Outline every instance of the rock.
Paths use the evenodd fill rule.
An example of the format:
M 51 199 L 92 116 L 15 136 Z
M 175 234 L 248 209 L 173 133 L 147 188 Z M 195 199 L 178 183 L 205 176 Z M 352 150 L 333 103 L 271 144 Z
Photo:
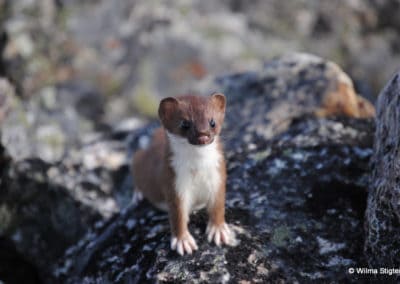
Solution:
M 11 156 L 16 160 L 23 160 L 27 158 L 39 158 L 48 162 L 56 162 L 65 158 L 69 151 L 76 149 L 86 141 L 90 140 L 97 129 L 106 128 L 102 124 L 102 104 L 100 95 L 90 87 L 83 84 L 75 84 L 71 82 L 68 86 L 61 85 L 56 88 L 50 87 L 43 88 L 38 95 L 27 101 L 22 99 L 16 95 L 12 86 L 8 87 L 5 78 L 0 81 L 0 120 L 2 124 L 2 143 L 8 150 Z M 4 117 L 7 110 L 8 116 Z M 5 99 L 1 98 L 7 95 Z
M 130 137 L 135 134 L 134 130 L 141 122 L 136 120 L 136 123 L 126 123 L 111 133 L 91 133 L 91 139 L 82 143 L 81 148 L 70 148 L 62 160 L 55 162 L 47 162 L 28 152 L 26 157 L 19 156 L 17 152 L 12 152 L 19 147 L 10 143 L 5 145 L 0 142 L 0 236 L 5 238 L 16 247 L 22 258 L 11 251 L 6 250 L 0 250 L 0 261 L 9 259 L 12 263 L 15 256 L 15 267 L 0 271 L 0 279 L 10 283 L 13 273 L 26 267 L 24 260 L 34 264 L 34 268 L 45 283 L 52 282 L 52 264 L 63 255 L 67 247 L 77 242 L 97 221 L 106 220 L 113 214 L 125 207 L 130 203 L 132 192 L 132 182 L 129 175 L 130 156 L 127 147 L 130 143 L 137 145 L 137 141 Z M 9 113 L 4 122 L 2 130 L 7 133 L 11 130 L 10 119 L 27 116 L 36 114 L 32 109 L 23 107 L 18 97 L 12 96 L 11 102 L 17 102 Z M 29 137 L 23 143 L 31 147 Z M 29 131 L 40 131 L 34 127 L 30 127 Z M 25 128 L 16 128 L 16 133 Z M 1 135 L 2 141 L 9 141 Z M 16 125 L 21 125 L 19 121 L 15 120 Z M 47 149 L 44 143 L 43 149 Z M 9 154 L 8 149 L 13 150 Z
M 0 78 L 0 125 L 2 124 L 10 110 L 11 110 L 14 96 L 15 96 L 15 92 L 13 87 L 9 82 L 9 81 L 4 78 Z
M 21 161 L 12 161 L 3 147 L 0 147 L 0 235 L 10 239 L 27 260 L 34 263 L 40 273 L 41 278 L 51 282 L 51 275 L 52 263 L 62 256 L 67 247 L 75 243 L 98 221 L 107 219 L 129 203 L 132 195 L 132 184 L 128 177 L 129 170 L 124 138 L 121 143 L 112 140 L 107 143 L 105 138 L 101 143 L 94 143 L 85 147 L 78 153 L 71 154 L 59 163 L 51 164 L 38 159 L 25 159 Z M 102 151 L 107 151 L 108 157 L 102 157 Z M 100 151 L 100 160 L 95 159 Z M 0 259 L 5 256 L 0 250 Z M 124 160 L 119 159 L 124 152 Z
M 309 281 L 350 280 L 343 271 L 350 265 L 356 266 L 362 264 L 362 223 L 367 192 L 368 163 L 371 152 L 371 138 L 372 121 L 307 119 L 297 123 L 271 143 L 261 138 L 252 141 L 256 146 L 251 151 L 238 133 L 242 146 L 235 151 L 227 141 L 227 151 L 229 170 L 227 205 L 227 220 L 233 224 L 241 244 L 234 248 L 218 248 L 206 242 L 204 236 L 206 217 L 203 211 L 191 217 L 190 228 L 199 244 L 199 251 L 192 256 L 179 257 L 169 249 L 169 230 L 167 214 L 156 211 L 146 202 L 126 210 L 101 226 L 93 229 L 83 240 L 69 249 L 64 258 L 53 270 L 57 279 L 69 283 L 85 281 L 93 283 L 108 279 L 113 282 L 127 282 L 140 283 L 157 280 L 161 282 L 221 282 L 246 280 L 254 282 L 285 281 Z
M 245 74 L 227 78 L 237 78 L 223 81 L 228 101 L 226 128 L 223 132 L 228 169 L 226 212 L 228 222 L 232 224 L 240 243 L 237 247 L 217 247 L 206 242 L 204 235 L 207 217 L 203 211 L 193 214 L 189 228 L 198 242 L 199 250 L 192 255 L 180 257 L 170 250 L 168 216 L 164 213 L 158 212 L 145 201 L 128 207 L 108 220 L 94 227 L 77 243 L 70 247 L 55 266 L 53 272 L 56 281 L 70 283 L 126 282 L 135 283 L 153 282 L 168 283 L 192 282 L 196 283 L 211 282 L 225 283 L 230 282 L 307 282 L 354 281 L 357 277 L 344 273 L 349 266 L 363 266 L 363 232 L 362 228 L 367 196 L 369 160 L 372 153 L 373 120 L 348 117 L 317 117 L 310 115 L 321 108 L 318 98 L 323 97 L 328 86 L 335 85 L 335 76 L 323 80 L 318 84 L 299 76 L 297 70 L 304 70 L 302 74 L 313 74 L 313 78 L 325 78 L 324 68 L 315 69 L 314 57 L 307 56 L 289 57 L 292 64 L 286 64 L 287 58 L 272 61 L 273 70 L 282 70 L 268 76 L 268 80 L 260 74 Z M 306 103 L 297 106 L 288 120 L 286 126 L 279 129 L 271 127 L 272 122 L 260 117 L 275 114 L 280 107 L 302 97 Z M 152 128 L 144 128 L 142 132 L 135 132 L 133 148 L 149 137 Z M 260 134 L 259 130 L 264 128 L 270 131 L 268 137 Z M 284 82 L 278 83 L 284 71 L 288 73 Z M 231 90 L 242 89 L 242 97 Z M 319 63 L 326 66 L 327 62 L 317 59 Z M 304 90 L 314 91 L 313 97 Z M 247 85 L 240 82 L 252 82 Z
M 12 240 L 16 245 L 19 251 L 39 268 L 43 277 L 46 278 L 49 273 L 49 264 L 59 258 L 67 247 L 75 242 L 85 233 L 88 226 L 98 219 L 98 215 L 84 204 L 74 199 L 66 188 L 59 184 L 53 184 L 48 174 L 51 166 L 39 160 L 26 160 L 21 162 L 11 162 L 3 172 L 1 178 L 0 205 L 0 234 Z
M 397 73 L 387 84 L 380 94 L 377 103 L 377 112 L 374 151 L 372 159 L 372 170 L 365 224 L 366 229 L 365 253 L 370 267 L 398 267 L 400 264 L 400 256 L 398 243 L 400 239 L 400 229 L 398 225 L 400 213 L 398 201 L 399 195 L 399 159 L 398 155 L 399 143 L 399 131 L 400 95 L 400 73 Z
M 306 115 L 316 115 L 320 117 L 339 115 L 358 118 L 363 117 L 373 117 L 375 113 L 374 106 L 369 102 L 355 93 L 351 79 L 335 64 L 313 55 L 296 53 L 280 57 L 265 63 L 264 68 L 258 73 L 254 72 L 220 77 L 217 81 L 225 94 L 229 95 L 231 101 L 242 101 L 228 115 L 236 129 L 243 129 L 249 127 L 256 130 L 257 134 L 270 138 L 283 129 L 295 118 Z M 239 108 L 246 108 L 254 114 L 250 126 L 248 120 L 244 120 L 236 114 L 240 112 Z M 250 96 L 253 100 L 246 100 Z
M 31 262 L 24 258 L 24 256 L 19 253 L 16 248 L 12 241 L 3 237 L 0 237 L 0 280 L 10 284 L 25 283 L 39 284 L 41 281 L 36 268 Z

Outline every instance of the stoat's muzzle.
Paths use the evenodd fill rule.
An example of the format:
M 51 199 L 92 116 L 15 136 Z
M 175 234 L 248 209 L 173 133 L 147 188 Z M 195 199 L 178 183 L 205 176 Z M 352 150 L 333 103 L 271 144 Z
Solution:
M 213 142 L 213 138 L 212 134 L 208 131 L 197 132 L 190 136 L 188 140 L 190 144 L 195 145 L 205 145 L 209 144 Z

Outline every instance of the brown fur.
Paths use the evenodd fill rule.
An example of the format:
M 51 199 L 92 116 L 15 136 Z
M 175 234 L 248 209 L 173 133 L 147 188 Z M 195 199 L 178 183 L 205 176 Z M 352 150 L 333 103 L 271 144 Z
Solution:
M 207 209 L 211 222 L 218 226 L 224 223 L 225 221 L 225 204 L 226 184 L 226 180 L 227 176 L 226 171 L 226 165 L 224 159 L 221 163 L 220 167 L 221 183 L 218 192 L 214 201 Z
M 159 112 L 159 116 L 164 128 L 168 130 L 171 133 L 187 138 L 190 143 L 195 145 L 199 144 L 197 139 L 199 135 L 203 135 L 210 136 L 211 139 L 221 131 L 225 113 L 225 97 L 221 94 L 217 93 L 209 97 L 205 97 L 188 95 L 175 98 L 170 97 L 162 100 L 160 103 Z M 193 127 L 192 127 L 186 131 L 180 128 L 180 122 L 183 120 L 190 121 Z M 216 126 L 214 129 L 210 128 L 209 122 L 212 117 L 216 121 Z M 212 139 L 208 142 L 211 143 Z
M 159 203 L 164 201 L 165 199 L 164 195 L 160 189 L 164 186 L 165 181 L 171 179 L 173 174 L 167 163 L 167 157 L 168 153 L 166 150 L 167 144 L 165 132 L 161 127 L 154 132 L 152 139 L 152 142 L 148 149 L 144 150 L 140 150 L 135 153 L 133 160 L 133 173 L 135 182 L 137 186 L 140 186 L 141 191 L 148 200 L 153 203 Z

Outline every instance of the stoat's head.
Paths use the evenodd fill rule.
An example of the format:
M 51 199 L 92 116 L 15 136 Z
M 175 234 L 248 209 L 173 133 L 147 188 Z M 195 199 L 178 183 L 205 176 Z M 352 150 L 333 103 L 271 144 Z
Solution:
M 160 103 L 158 112 L 161 122 L 166 130 L 171 134 L 186 138 L 189 143 L 193 145 L 206 145 L 212 143 L 217 135 L 219 135 L 224 120 L 226 103 L 226 99 L 224 95 L 220 93 L 215 93 L 208 97 L 189 95 L 177 97 L 170 97 L 163 99 Z

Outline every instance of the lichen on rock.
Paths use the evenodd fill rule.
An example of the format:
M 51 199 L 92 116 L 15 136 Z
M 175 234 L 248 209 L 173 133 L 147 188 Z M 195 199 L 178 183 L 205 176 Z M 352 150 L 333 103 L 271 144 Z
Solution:
M 372 169 L 370 190 L 368 200 L 368 205 L 366 213 L 366 234 L 365 251 L 370 267 L 396 267 L 400 265 L 399 242 L 400 233 L 399 222 L 399 196 L 400 192 L 399 187 L 400 168 L 398 152 L 399 150 L 400 94 L 400 75 L 398 72 L 387 84 L 381 92 L 378 99 L 374 151 L 372 158 Z

